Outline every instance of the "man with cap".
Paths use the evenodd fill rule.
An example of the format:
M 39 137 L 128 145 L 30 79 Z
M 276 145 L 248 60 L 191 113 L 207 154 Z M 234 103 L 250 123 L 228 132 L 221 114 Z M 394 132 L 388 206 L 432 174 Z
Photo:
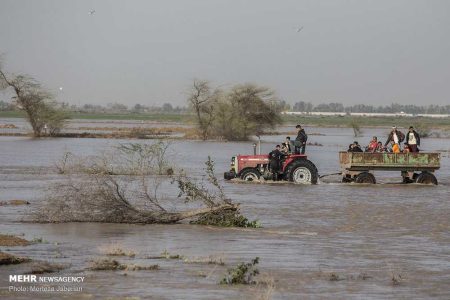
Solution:
M 390 133 L 386 142 L 385 145 L 386 147 L 389 143 L 393 142 L 393 144 L 395 144 L 399 145 L 405 138 L 405 136 L 401 131 L 397 130 L 397 126 L 393 126 L 392 129 L 391 133 Z
M 308 136 L 307 135 L 305 131 L 300 124 L 296 126 L 297 132 L 297 136 L 294 143 L 295 149 L 295 154 L 304 154 L 305 152 L 306 144 Z

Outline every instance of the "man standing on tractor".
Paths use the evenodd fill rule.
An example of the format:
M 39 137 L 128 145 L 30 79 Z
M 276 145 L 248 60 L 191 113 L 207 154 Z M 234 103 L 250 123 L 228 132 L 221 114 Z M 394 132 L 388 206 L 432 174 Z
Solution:
M 295 154 L 305 154 L 305 151 L 307 139 L 308 137 L 305 131 L 300 124 L 296 126 L 297 132 L 297 137 L 296 137 L 294 145 L 295 145 Z
M 278 175 L 280 170 L 281 164 L 281 160 L 283 156 L 282 152 L 280 150 L 280 145 L 276 145 L 275 149 L 269 153 L 269 164 L 270 170 L 272 173 L 272 180 L 277 181 L 278 179 Z

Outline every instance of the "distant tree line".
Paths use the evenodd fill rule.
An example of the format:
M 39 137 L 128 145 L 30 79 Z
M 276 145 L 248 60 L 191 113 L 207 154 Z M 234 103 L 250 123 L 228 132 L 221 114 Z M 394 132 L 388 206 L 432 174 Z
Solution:
M 173 106 L 169 103 L 165 103 L 160 106 L 149 106 L 141 104 L 136 104 L 130 107 L 126 105 L 118 103 L 110 103 L 106 105 L 86 104 L 79 106 L 63 102 L 59 104 L 68 112 L 83 113 L 185 113 L 190 111 L 187 107 Z M 7 102 L 0 99 L 0 111 L 12 111 L 17 109 L 16 103 L 12 102 Z
M 394 103 L 384 106 L 375 106 L 363 104 L 359 104 L 350 106 L 345 106 L 341 103 L 325 103 L 314 105 L 309 102 L 300 101 L 294 104 L 291 111 L 306 112 L 334 112 L 357 113 L 397 113 L 401 112 L 413 114 L 450 114 L 450 105 L 443 106 L 435 105 L 422 106 L 410 105 L 405 105 Z
M 110 103 L 104 106 L 103 105 L 85 104 L 81 106 L 76 106 L 72 105 L 70 109 L 71 111 L 83 113 L 183 113 L 189 110 L 185 107 L 178 106 L 174 107 L 169 103 L 165 103 L 160 106 L 149 106 L 141 104 L 136 104 L 133 106 L 129 106 L 119 103 Z

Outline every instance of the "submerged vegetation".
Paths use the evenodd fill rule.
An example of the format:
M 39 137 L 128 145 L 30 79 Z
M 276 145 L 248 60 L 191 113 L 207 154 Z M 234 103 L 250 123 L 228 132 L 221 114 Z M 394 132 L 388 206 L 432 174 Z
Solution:
M 228 273 L 220 282 L 220 284 L 234 285 L 235 284 L 254 284 L 258 283 L 253 279 L 259 274 L 259 270 L 255 267 L 259 262 L 259 257 L 257 257 L 249 263 L 242 263 L 238 264 L 235 268 L 228 269 Z
M 197 219 L 190 222 L 191 224 L 206 225 L 218 226 L 223 227 L 233 227 L 256 228 L 260 228 L 261 226 L 259 220 L 250 221 L 242 215 L 237 211 L 229 211 L 220 213 L 214 212 L 208 213 L 198 217 Z
M 64 174 L 64 182 L 53 187 L 48 195 L 46 204 L 42 206 L 35 214 L 35 222 L 89 222 L 162 224 L 175 223 L 185 219 L 195 220 L 205 215 L 216 215 L 216 224 L 220 226 L 251 226 L 255 227 L 256 223 L 249 222 L 239 213 L 239 205 L 226 198 L 223 188 L 214 174 L 214 163 L 209 156 L 206 162 L 205 174 L 200 181 L 190 177 L 182 170 L 174 174 L 173 168 L 166 156 L 171 142 L 163 141 L 158 141 L 152 144 L 124 144 L 116 148 L 112 152 L 90 157 L 81 157 L 65 154 L 60 163 L 56 164 L 59 173 Z M 179 191 L 177 196 L 161 198 L 160 187 L 171 183 L 177 184 Z M 184 211 L 170 211 L 166 208 L 175 205 L 182 196 L 188 209 Z M 213 219 L 207 223 L 213 225 Z
M 92 261 L 90 266 L 89 269 L 93 271 L 115 271 L 122 270 L 129 271 L 152 270 L 158 270 L 160 269 L 159 265 L 142 266 L 136 265 L 135 264 L 131 265 L 122 264 L 118 261 L 113 259 L 105 258 L 107 259 L 100 259 Z

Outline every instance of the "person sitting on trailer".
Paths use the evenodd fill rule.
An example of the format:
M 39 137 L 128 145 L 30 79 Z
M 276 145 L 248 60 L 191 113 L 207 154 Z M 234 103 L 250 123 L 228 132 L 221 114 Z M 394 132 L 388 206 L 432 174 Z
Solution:
M 366 152 L 376 152 L 378 145 L 377 137 L 375 136 L 373 136 L 373 137 L 369 144 L 366 148 Z
M 394 142 L 395 141 L 391 141 L 391 151 L 389 152 L 396 153 L 400 153 L 401 151 L 399 144 Z
M 377 144 L 376 152 L 382 153 L 386 152 L 386 146 L 385 148 L 380 140 Z
M 408 144 L 406 142 L 404 145 L 403 153 L 407 153 L 412 152 Z
M 363 149 L 362 151 L 361 147 L 357 141 L 354 141 L 352 149 L 351 153 L 352 152 L 363 152 Z

